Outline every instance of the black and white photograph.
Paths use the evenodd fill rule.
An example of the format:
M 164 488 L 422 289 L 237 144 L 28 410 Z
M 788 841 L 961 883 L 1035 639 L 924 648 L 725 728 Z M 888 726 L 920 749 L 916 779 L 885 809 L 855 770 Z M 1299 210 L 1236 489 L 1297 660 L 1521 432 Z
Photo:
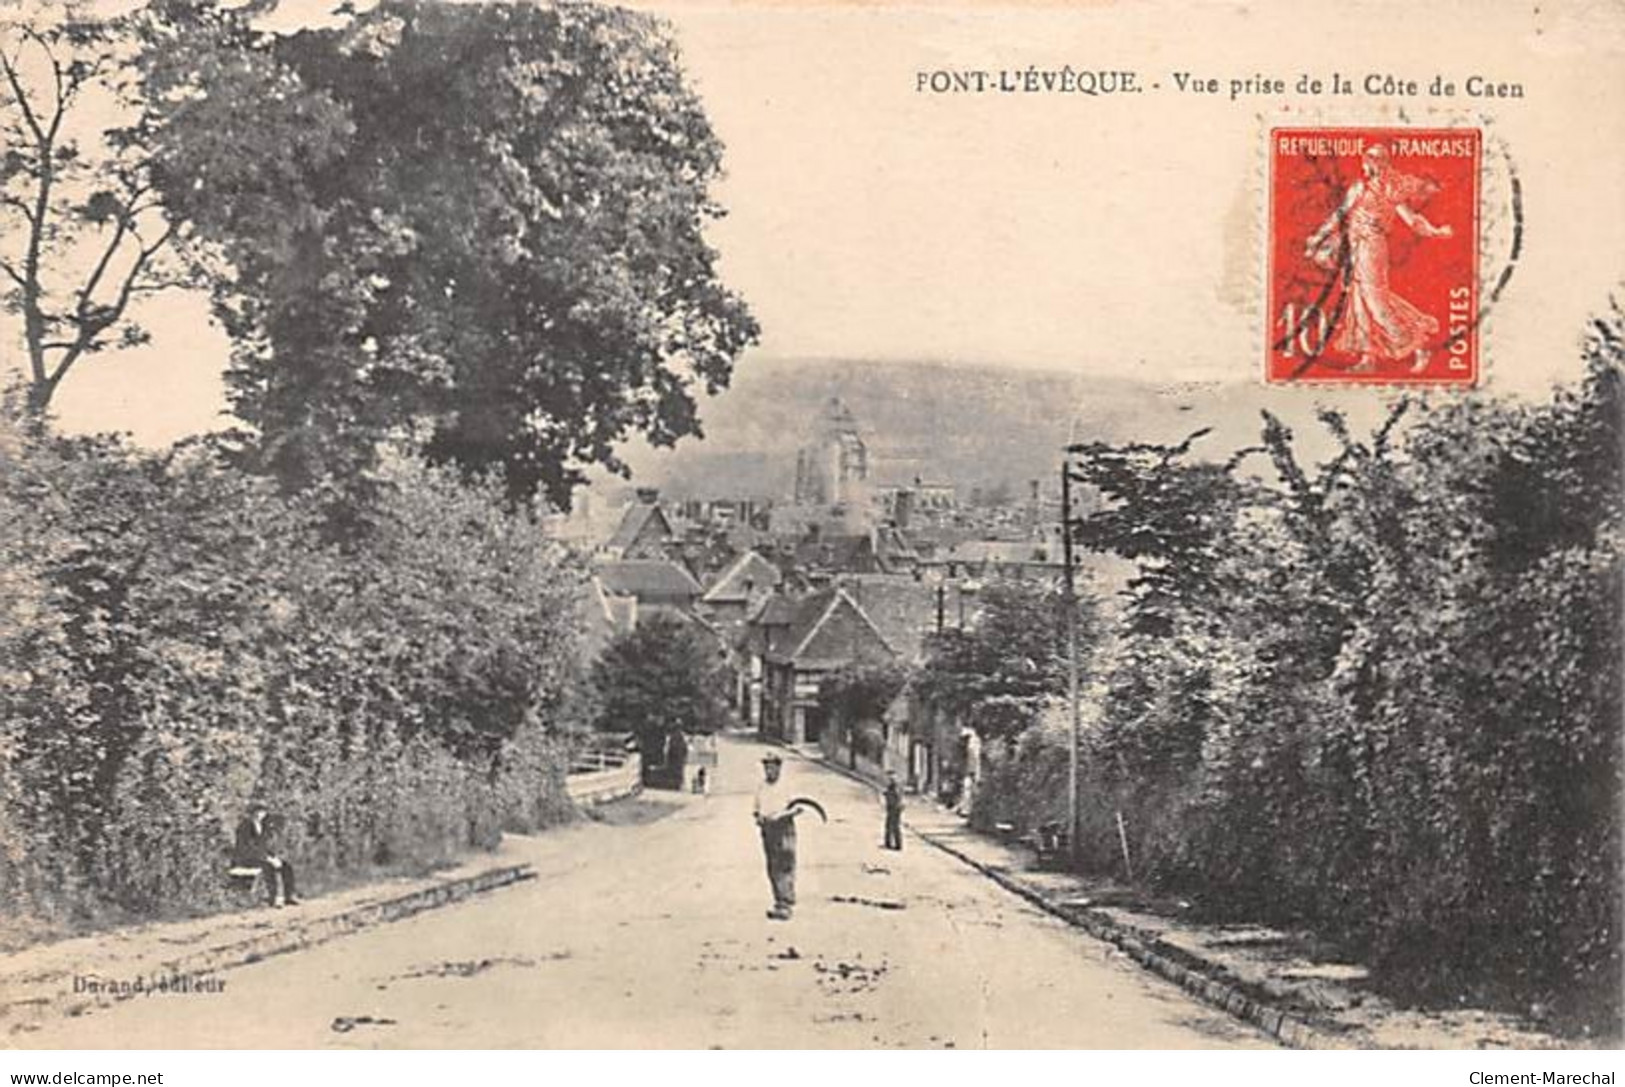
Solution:
M 1625 718 L 1625 7 L 1604 0 L 1394 2 L 711 0 L 0 0 L 0 1067 L 13 1083 L 269 1082 L 340 1074 L 218 1052 L 197 1066 L 96 1058 L 100 1051 L 912 1051 L 1448 1051 L 1479 1054 L 1471 1084 L 1613 1083 L 1625 1034 Z M 466 1075 L 566 1075 L 470 1054 Z M 886 1075 L 969 1075 L 945 1053 Z M 1239 1067 L 1283 1083 L 1287 1066 L 1255 1055 Z M 1415 1083 L 1469 1083 L 1463 1062 Z M 1136 1077 L 1133 1056 L 1093 1074 Z

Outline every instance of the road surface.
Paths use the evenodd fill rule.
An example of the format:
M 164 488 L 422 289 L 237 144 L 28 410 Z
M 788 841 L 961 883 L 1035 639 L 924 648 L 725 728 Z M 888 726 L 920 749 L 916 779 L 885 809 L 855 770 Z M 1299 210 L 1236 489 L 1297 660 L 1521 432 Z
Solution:
M 1118 952 L 1034 908 L 951 857 L 908 835 L 902 854 L 881 850 L 882 810 L 871 790 L 809 762 L 790 758 L 784 774 L 794 792 L 819 798 L 832 821 L 802 820 L 799 910 L 788 924 L 765 918 L 771 899 L 750 808 L 761 750 L 751 743 L 728 742 L 709 798 L 652 794 L 616 807 L 608 820 L 523 841 L 540 877 L 436 911 L 224 973 L 225 992 L 142 997 L 27 1035 L 30 1048 L 372 1048 L 621 1048 L 628 1047 L 737 1048 L 1175 1048 L 1270 1047 L 1268 1039 L 1138 968 Z

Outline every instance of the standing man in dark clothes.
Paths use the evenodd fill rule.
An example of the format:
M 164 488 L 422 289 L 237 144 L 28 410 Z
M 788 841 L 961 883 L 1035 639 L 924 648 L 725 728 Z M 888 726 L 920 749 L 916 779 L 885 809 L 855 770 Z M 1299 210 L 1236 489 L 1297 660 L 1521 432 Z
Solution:
M 902 851 L 901 819 L 903 808 L 903 796 L 895 771 L 888 771 L 886 784 L 883 791 L 885 814 L 884 849 Z
M 269 904 L 274 907 L 298 904 L 292 865 L 275 853 L 267 806 L 262 801 L 253 801 L 248 813 L 237 827 L 233 855 L 233 866 L 259 869 L 266 884 Z

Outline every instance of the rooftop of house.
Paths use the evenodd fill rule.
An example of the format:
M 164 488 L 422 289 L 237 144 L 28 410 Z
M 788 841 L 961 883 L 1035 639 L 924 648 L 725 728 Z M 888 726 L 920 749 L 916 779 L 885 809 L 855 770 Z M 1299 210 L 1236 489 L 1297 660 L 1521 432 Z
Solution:
M 796 616 L 797 599 L 782 593 L 778 593 L 765 599 L 750 616 L 750 622 L 764 627 L 771 626 L 788 626 Z
M 869 547 L 870 541 L 867 533 L 820 531 L 815 533 L 809 533 L 794 540 L 792 546 L 794 557 L 798 564 L 840 567 L 855 561 Z
M 914 524 L 907 529 L 909 541 L 921 555 L 939 554 L 966 540 L 974 537 L 974 530 L 958 526 L 927 524 Z
M 679 564 L 664 560 L 619 560 L 602 562 L 595 566 L 594 574 L 602 583 L 606 592 L 616 595 L 642 598 L 655 597 L 684 597 L 695 600 L 704 592 L 698 582 Z
M 621 553 L 638 541 L 653 522 L 657 532 L 664 538 L 672 538 L 675 534 L 670 520 L 658 504 L 639 501 L 627 507 L 620 523 L 606 545 L 609 549 Z
M 938 628 L 939 617 L 945 626 L 957 626 L 972 598 L 967 593 L 962 597 L 960 585 L 952 583 L 932 584 L 907 575 L 860 575 L 842 579 L 841 586 L 875 626 L 895 654 L 905 660 L 916 660 L 922 655 L 925 638 Z
M 795 600 L 788 628 L 781 636 L 773 639 L 766 654 L 769 659 L 793 664 L 800 668 L 828 668 L 839 667 L 859 659 L 887 655 L 889 648 L 879 630 L 843 588 L 830 586 Z
M 874 540 L 877 553 L 891 561 L 912 561 L 918 558 L 916 550 L 906 531 L 894 525 L 884 525 L 874 529 Z
M 834 587 L 828 587 L 789 602 L 786 643 L 791 649 L 803 642 L 825 616 L 836 597 L 837 591 Z
M 858 573 L 893 572 L 917 561 L 918 555 L 905 533 L 893 526 L 884 526 L 858 532 L 816 531 L 799 537 L 788 543 L 790 557 L 796 567 L 806 570 L 822 570 L 834 573 Z
M 704 602 L 712 604 L 739 603 L 747 602 L 760 592 L 774 588 L 782 582 L 782 575 L 776 566 L 761 555 L 749 550 L 721 572 L 702 597 Z

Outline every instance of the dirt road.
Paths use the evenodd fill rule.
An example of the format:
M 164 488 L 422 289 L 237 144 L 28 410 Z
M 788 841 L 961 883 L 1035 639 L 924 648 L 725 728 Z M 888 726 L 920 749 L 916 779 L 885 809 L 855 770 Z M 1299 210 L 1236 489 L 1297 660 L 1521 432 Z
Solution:
M 765 918 L 770 896 L 750 809 L 760 751 L 754 744 L 725 743 L 715 789 L 708 799 L 654 795 L 615 808 L 609 821 L 525 842 L 540 878 L 445 909 L 219 975 L 225 991 L 139 997 L 80 1019 L 57 1022 L 27 1037 L 30 1048 L 686 1047 L 768 1048 L 977 1047 L 1183 1048 L 1269 1047 L 1269 1040 L 1140 970 L 1120 954 L 1029 906 L 953 859 L 910 836 L 901 854 L 881 850 L 881 808 L 871 791 L 813 764 L 791 758 L 785 773 L 793 791 L 818 798 L 830 812 L 830 825 L 803 820 L 798 914 L 787 924 Z

